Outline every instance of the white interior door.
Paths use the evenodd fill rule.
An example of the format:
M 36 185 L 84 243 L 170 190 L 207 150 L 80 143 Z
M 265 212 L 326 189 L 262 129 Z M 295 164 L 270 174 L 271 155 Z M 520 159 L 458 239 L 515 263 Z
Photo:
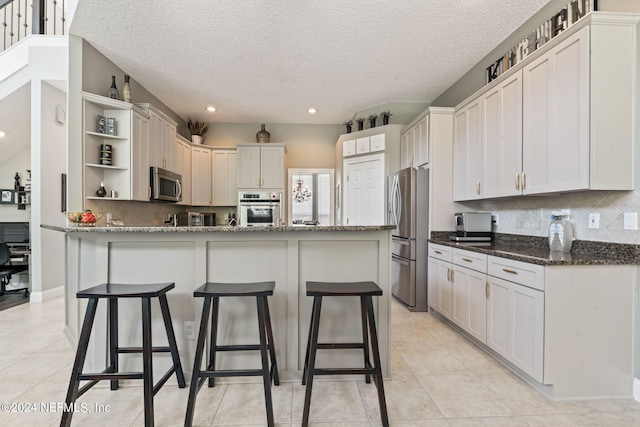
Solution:
M 384 192 L 384 154 L 379 154 L 351 159 L 345 161 L 344 205 L 346 209 L 344 213 L 344 225 L 381 225 L 385 223 Z

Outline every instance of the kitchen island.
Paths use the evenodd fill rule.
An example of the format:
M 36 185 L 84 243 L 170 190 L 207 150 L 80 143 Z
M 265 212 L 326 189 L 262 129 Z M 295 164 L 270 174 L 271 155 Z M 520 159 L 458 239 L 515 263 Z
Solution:
M 276 288 L 269 302 L 281 380 L 301 380 L 313 299 L 305 294 L 305 281 L 375 281 L 383 290 L 383 296 L 374 299 L 383 375 L 389 377 L 390 337 L 390 233 L 394 226 L 172 227 L 60 227 L 43 225 L 43 227 L 65 233 L 66 246 L 66 335 L 75 347 L 87 301 L 75 299 L 76 292 L 107 281 L 114 283 L 142 283 L 175 282 L 175 289 L 167 294 L 181 358 L 186 375 L 191 371 L 202 301 L 193 297 L 193 290 L 206 281 L 233 282 L 276 281 Z M 258 343 L 258 334 L 255 298 L 226 298 L 220 306 L 219 344 Z M 327 298 L 323 308 L 320 330 L 320 341 L 361 341 L 359 300 L 355 298 Z M 121 300 L 119 304 L 120 346 L 139 346 L 141 342 L 140 308 L 138 301 Z M 106 362 L 106 304 L 100 304 L 86 362 L 87 370 L 103 370 Z M 362 351 L 346 350 L 318 353 L 317 366 L 359 366 L 362 362 Z M 219 355 L 218 369 L 235 369 L 259 365 L 259 356 L 254 352 Z M 167 345 L 159 307 L 155 301 L 152 305 L 154 346 Z M 122 355 L 120 368 L 125 371 L 140 370 L 141 357 Z M 154 372 L 162 372 L 170 366 L 170 356 L 159 354 L 154 357 Z

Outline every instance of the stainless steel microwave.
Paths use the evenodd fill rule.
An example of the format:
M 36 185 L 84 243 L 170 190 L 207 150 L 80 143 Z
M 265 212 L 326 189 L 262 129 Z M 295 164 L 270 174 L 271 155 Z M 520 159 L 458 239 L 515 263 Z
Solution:
M 151 201 L 174 202 L 178 202 L 182 200 L 182 179 L 181 175 L 158 167 L 151 167 L 150 169 Z

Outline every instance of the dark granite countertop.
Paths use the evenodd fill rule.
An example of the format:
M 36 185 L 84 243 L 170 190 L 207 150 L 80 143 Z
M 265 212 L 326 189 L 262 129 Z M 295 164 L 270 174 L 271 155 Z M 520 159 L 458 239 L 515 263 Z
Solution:
M 495 256 L 541 265 L 619 265 L 640 264 L 640 246 L 636 245 L 578 240 L 574 241 L 570 252 L 549 251 L 548 239 L 544 237 L 503 234 L 496 233 L 493 240 L 489 246 L 474 246 L 468 243 L 461 243 L 449 240 L 449 236 L 456 234 L 453 232 L 432 232 L 429 242 Z
M 265 227 L 212 226 L 192 227 L 144 226 L 136 226 L 126 227 L 116 226 L 110 227 L 88 226 L 76 226 L 70 225 L 65 227 L 42 224 L 42 228 L 68 233 L 173 233 L 179 232 L 192 233 L 231 232 L 312 232 L 332 231 L 355 232 L 389 230 L 396 227 L 393 225 L 361 226 L 287 226 Z

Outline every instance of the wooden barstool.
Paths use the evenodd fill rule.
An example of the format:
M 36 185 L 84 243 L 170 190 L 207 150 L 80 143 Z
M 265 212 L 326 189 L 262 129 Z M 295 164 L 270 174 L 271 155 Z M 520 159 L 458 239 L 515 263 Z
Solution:
M 117 390 L 119 379 L 142 379 L 143 383 L 145 427 L 152 427 L 154 423 L 153 397 L 175 372 L 180 389 L 186 386 L 166 296 L 167 292 L 175 287 L 174 283 L 144 284 L 117 284 L 105 283 L 77 292 L 76 297 L 89 299 L 81 331 L 65 403 L 67 408 L 72 408 L 72 404 L 87 391 L 101 380 L 111 380 L 111 390 Z M 82 371 L 86 357 L 88 345 L 99 299 L 108 298 L 109 358 L 109 365 L 102 373 L 83 373 Z M 142 347 L 118 347 L 118 302 L 119 298 L 140 298 L 142 303 Z M 158 298 L 168 339 L 168 347 L 153 347 L 151 325 L 151 298 Z M 153 385 L 153 365 L 152 356 L 153 352 L 170 352 L 174 364 L 157 383 Z M 143 353 L 143 372 L 118 372 L 118 355 L 125 353 Z M 69 426 L 73 413 L 73 409 L 63 412 L 60 426 Z M 89 383 L 80 388 L 79 382 L 88 379 Z
M 274 420 L 271 390 L 271 379 L 277 387 L 279 381 L 273 336 L 267 297 L 272 295 L 275 287 L 275 281 L 253 283 L 220 283 L 208 282 L 194 291 L 194 297 L 205 297 L 204 302 L 198 337 L 185 421 L 185 426 L 192 426 L 193 420 L 196 396 L 207 378 L 209 387 L 213 387 L 215 377 L 254 376 L 263 376 L 264 392 L 268 426 L 274 426 Z M 217 345 L 217 332 L 220 297 L 256 297 L 257 305 L 260 344 L 232 345 Z M 260 350 L 262 369 L 228 370 L 215 370 L 216 355 L 217 351 L 246 351 L 249 350 Z M 209 349 L 209 360 L 206 370 L 201 370 L 202 355 L 204 347 L 208 324 L 209 312 L 212 312 Z M 271 360 L 271 367 L 269 367 L 269 356 Z
M 382 296 L 382 290 L 373 281 L 357 282 L 322 282 L 306 281 L 306 295 L 314 297 L 307 347 L 304 366 L 302 384 L 306 386 L 302 425 L 303 427 L 308 426 L 313 379 L 314 375 L 355 375 L 364 374 L 366 382 L 370 384 L 370 376 L 374 377 L 377 390 L 381 419 L 383 427 L 389 426 L 383 382 L 377 335 L 372 300 L 372 296 Z M 319 328 L 322 299 L 325 296 L 360 296 L 363 343 L 318 343 Z M 363 349 L 364 357 L 364 368 L 315 368 L 316 353 L 317 349 Z M 371 343 L 371 351 L 373 355 L 373 367 L 370 361 L 370 355 L 369 336 Z

